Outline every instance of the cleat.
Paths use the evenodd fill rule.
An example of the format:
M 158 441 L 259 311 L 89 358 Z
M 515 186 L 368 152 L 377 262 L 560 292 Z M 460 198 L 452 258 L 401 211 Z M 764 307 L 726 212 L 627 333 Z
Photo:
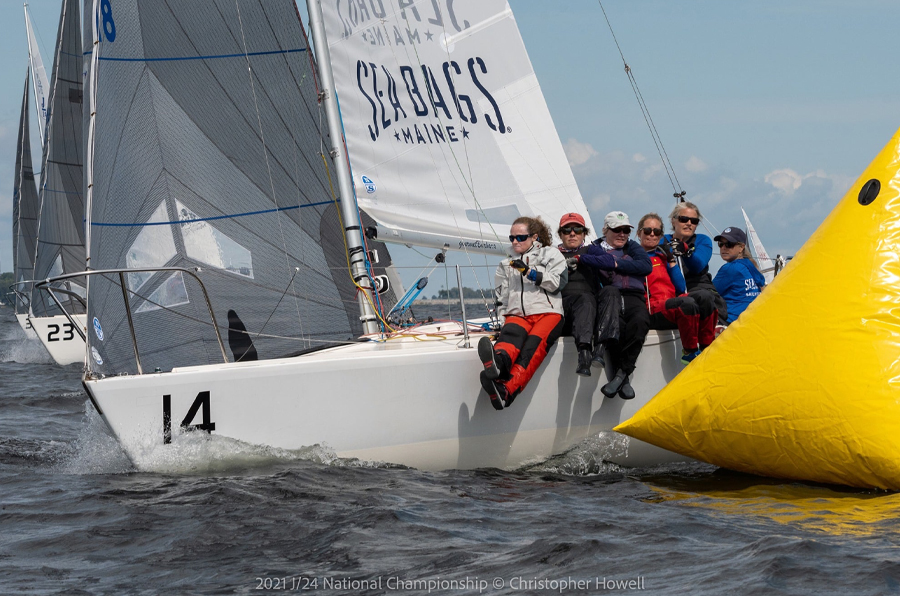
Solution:
M 484 365 L 484 372 L 488 379 L 493 380 L 499 378 L 500 374 L 496 361 L 492 343 L 489 337 L 483 336 L 479 341 L 477 348 L 479 357 Z
M 682 350 L 682 354 L 680 360 L 683 365 L 686 365 L 693 361 L 696 357 L 700 355 L 701 351 L 699 348 L 694 350 Z
M 627 383 L 627 375 L 621 370 L 619 370 L 611 381 L 610 381 L 601 388 L 601 392 L 608 398 L 613 398 L 617 394 L 624 383 Z M 632 392 L 632 398 L 633 396 L 633 390 Z
M 576 374 L 583 376 L 591 376 L 592 352 L 586 348 L 578 351 L 578 362 L 576 370 Z

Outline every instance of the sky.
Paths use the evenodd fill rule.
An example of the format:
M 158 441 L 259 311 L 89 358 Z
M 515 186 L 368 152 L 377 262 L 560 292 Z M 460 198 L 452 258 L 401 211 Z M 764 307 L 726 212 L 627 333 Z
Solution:
M 893 0 L 679 0 L 603 0 L 602 4 L 687 198 L 699 205 L 711 235 L 729 225 L 744 226 L 740 208 L 744 207 L 770 254 L 794 255 L 900 126 L 900 82 L 894 51 L 900 3 Z M 596 223 L 610 210 L 624 210 L 635 221 L 647 211 L 667 214 L 674 204 L 673 189 L 626 75 L 621 58 L 597 0 L 509 0 L 583 198 Z M 11 271 L 11 204 L 16 137 L 27 53 L 22 4 L 17 0 L 0 0 L 0 49 L 5 57 L 0 69 L 0 189 L 0 271 Z M 60 11 L 60 0 L 32 0 L 29 8 L 49 72 Z M 391 247 L 392 253 L 412 271 L 427 263 L 417 253 Z M 32 119 L 33 145 L 37 149 L 36 124 Z M 714 270 L 723 262 L 715 255 L 711 266 Z

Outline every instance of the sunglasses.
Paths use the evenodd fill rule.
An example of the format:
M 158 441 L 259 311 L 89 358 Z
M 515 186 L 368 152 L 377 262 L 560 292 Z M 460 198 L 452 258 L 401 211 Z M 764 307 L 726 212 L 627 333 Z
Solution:
M 578 234 L 582 234 L 586 233 L 586 228 L 579 226 L 567 226 L 559 229 L 558 231 L 559 235 L 563 236 L 564 235 L 568 235 L 572 233 Z
M 719 247 L 719 248 L 726 247 L 729 249 L 733 248 L 739 243 L 728 242 L 722 241 L 718 241 L 717 243 Z
M 679 222 L 684 223 L 690 223 L 696 226 L 700 223 L 700 217 L 691 217 L 680 215 L 677 218 Z
M 530 238 L 532 236 L 529 234 L 522 234 L 518 235 L 509 235 L 509 241 L 512 242 L 524 242 Z
M 618 234 L 622 233 L 626 234 L 630 234 L 632 228 L 629 226 L 620 226 L 622 227 L 614 228 L 609 228 L 611 232 Z
M 664 230 L 660 228 L 646 227 L 642 227 L 641 231 L 644 235 L 648 235 L 662 236 Z

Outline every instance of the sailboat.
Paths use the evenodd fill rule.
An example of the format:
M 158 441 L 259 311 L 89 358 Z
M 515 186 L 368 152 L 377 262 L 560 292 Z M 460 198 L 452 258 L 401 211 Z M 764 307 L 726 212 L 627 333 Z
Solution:
M 897 317 L 900 240 L 900 134 L 898 130 L 790 263 L 713 345 L 634 417 L 616 428 L 623 433 L 722 467 L 765 476 L 868 488 L 900 490 L 900 439 L 896 431 L 900 413 L 896 392 L 900 370 L 900 328 Z M 850 228 L 859 236 L 859 242 L 841 242 Z
M 94 41 L 88 85 L 92 114 L 87 129 L 86 169 L 88 348 L 84 385 L 95 408 L 139 469 L 151 454 L 192 431 L 288 450 L 323 444 L 340 456 L 433 469 L 518 466 L 559 453 L 626 420 L 680 370 L 678 341 L 672 331 L 650 332 L 634 381 L 636 400 L 605 399 L 598 390 L 606 375 L 575 376 L 577 350 L 568 338 L 557 343 L 534 379 L 509 410 L 495 412 L 478 381 L 477 339 L 491 332 L 490 321 L 436 321 L 407 329 L 390 329 L 382 316 L 396 299 L 390 291 L 391 260 L 383 239 L 487 255 L 497 263 L 511 221 L 519 214 L 537 214 L 552 223 L 569 210 L 587 214 L 506 0 L 415 4 L 307 2 L 316 52 L 313 58 L 294 0 L 210 0 L 176 3 L 119 0 L 94 16 Z M 634 440 L 626 449 L 607 456 L 633 465 L 681 458 Z M 76 279 L 72 273 L 51 282 Z
M 39 188 L 40 204 L 33 274 L 36 281 L 82 270 L 85 264 L 84 204 L 82 196 L 83 177 L 82 172 L 82 78 L 83 67 L 79 8 L 77 0 L 63 0 L 49 96 L 49 111 L 44 137 L 41 179 Z M 55 361 L 61 365 L 83 362 L 85 353 L 86 293 L 83 280 L 72 279 L 39 288 L 35 284 L 30 294 L 28 322 Z
M 30 67 L 26 73 L 18 134 L 13 195 L 13 256 L 14 272 L 16 283 L 12 288 L 15 314 L 18 322 L 29 338 L 37 337 L 27 320 L 30 291 L 30 286 L 26 283 L 33 278 L 33 272 L 39 203 L 32 163 L 29 127 L 29 87 Z
M 43 144 L 45 126 L 49 112 L 48 92 L 50 88 L 28 10 L 28 4 L 24 5 L 24 13 L 29 61 L 18 134 L 13 199 L 13 257 L 15 284 L 11 289 L 16 319 L 29 339 L 38 339 L 28 319 L 33 273 L 40 199 L 36 188 L 32 164 L 28 101 L 29 74 L 32 81 L 39 132 Z

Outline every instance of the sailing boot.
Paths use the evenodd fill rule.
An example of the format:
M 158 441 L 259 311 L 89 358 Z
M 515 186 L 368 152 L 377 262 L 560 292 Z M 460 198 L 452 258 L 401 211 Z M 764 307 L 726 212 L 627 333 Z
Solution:
M 504 404 L 509 405 L 509 393 L 504 384 L 489 378 L 486 371 L 480 372 L 480 381 L 485 391 L 490 399 L 491 404 L 496 410 L 500 410 L 504 409 Z
M 496 360 L 492 342 L 488 336 L 484 336 L 480 338 L 477 348 L 479 357 L 483 364 L 484 368 L 484 373 L 488 379 L 493 380 L 499 378 L 500 372 Z
M 693 361 L 696 357 L 700 355 L 701 351 L 699 348 L 692 350 L 682 350 L 682 354 L 680 360 L 681 364 L 686 365 Z
M 612 380 L 611 380 L 601 388 L 601 392 L 608 398 L 613 398 L 620 390 L 623 385 L 628 383 L 626 374 L 620 368 Z M 631 396 L 634 397 L 633 390 L 631 392 Z
M 635 397 L 635 393 L 630 383 L 627 375 L 626 375 L 623 382 L 620 387 L 618 391 L 618 396 L 624 400 L 630 400 Z
M 591 376 L 592 353 L 590 349 L 580 349 L 578 352 L 578 362 L 576 370 L 576 374 L 583 376 Z
M 592 365 L 596 367 L 605 367 L 605 361 L 603 353 L 604 348 L 603 344 L 599 343 L 593 350 L 592 357 Z

